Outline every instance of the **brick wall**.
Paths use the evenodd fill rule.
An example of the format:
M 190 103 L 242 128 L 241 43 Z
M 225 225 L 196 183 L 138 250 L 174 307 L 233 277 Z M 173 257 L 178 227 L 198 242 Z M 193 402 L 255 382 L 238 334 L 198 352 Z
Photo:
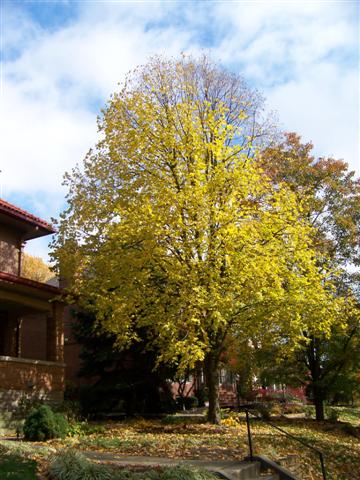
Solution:
M 26 360 L 19 358 L 0 357 L 0 408 L 6 410 L 11 410 L 15 409 L 20 398 L 25 395 L 34 399 L 41 399 L 50 404 L 60 404 L 63 398 L 64 382 L 64 370 L 65 366 L 62 364 L 56 364 L 51 362 Z
M 46 348 L 47 330 L 46 314 L 38 314 L 36 315 L 28 315 L 23 317 L 21 328 L 21 356 L 27 359 L 46 360 L 47 354 Z

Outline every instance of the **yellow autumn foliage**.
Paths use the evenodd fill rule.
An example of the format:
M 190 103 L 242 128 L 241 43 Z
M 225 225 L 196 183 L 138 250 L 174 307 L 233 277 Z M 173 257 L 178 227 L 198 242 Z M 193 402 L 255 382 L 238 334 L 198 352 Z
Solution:
M 145 329 L 150 341 L 161 351 L 159 361 L 175 363 L 181 371 L 210 358 L 209 368 L 216 368 L 228 338 L 245 338 L 265 332 L 277 339 L 284 335 L 292 340 L 287 344 L 292 348 L 304 329 L 315 334 L 329 334 L 332 323 L 338 320 L 343 301 L 334 297 L 328 271 L 318 269 L 317 255 L 311 245 L 312 229 L 302 212 L 301 199 L 283 183 L 273 185 L 257 163 L 257 142 L 263 133 L 263 126 L 252 114 L 255 100 L 237 77 L 223 71 L 204 58 L 199 61 L 188 58 L 169 60 L 156 57 L 128 77 L 122 90 L 111 97 L 99 125 L 103 140 L 87 156 L 82 169 L 76 169 L 66 176 L 69 206 L 60 219 L 54 256 L 70 284 L 70 290 L 88 308 L 93 309 L 104 328 L 116 334 L 120 346 L 136 341 L 139 329 Z

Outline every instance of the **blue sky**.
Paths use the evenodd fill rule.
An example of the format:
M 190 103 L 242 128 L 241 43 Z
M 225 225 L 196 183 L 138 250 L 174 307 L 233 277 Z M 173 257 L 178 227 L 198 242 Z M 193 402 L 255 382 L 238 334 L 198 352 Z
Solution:
M 276 110 L 282 129 L 300 133 L 305 141 L 313 140 L 318 156 L 332 156 L 345 159 L 360 175 L 359 152 L 359 1 L 296 1 L 131 1 L 20 1 L 2 0 L 1 5 L 1 129 L 2 135 L 0 163 L 3 198 L 47 219 L 57 217 L 64 206 L 65 191 L 61 184 L 63 174 L 81 161 L 97 139 L 96 117 L 127 72 L 155 53 L 176 56 L 183 52 L 196 55 L 204 51 L 230 69 L 243 75 L 250 85 L 259 89 L 267 99 L 267 110 Z M 48 248 L 46 238 L 28 244 L 28 252 L 46 257 Z

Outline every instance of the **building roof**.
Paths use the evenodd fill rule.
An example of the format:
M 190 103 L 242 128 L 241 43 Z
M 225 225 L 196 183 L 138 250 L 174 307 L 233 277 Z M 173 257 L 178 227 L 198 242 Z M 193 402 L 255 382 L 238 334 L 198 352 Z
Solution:
M 0 223 L 4 223 L 24 231 L 24 240 L 28 240 L 50 234 L 55 233 L 55 231 L 49 223 L 10 203 L 0 198 Z
M 17 276 L 6 272 L 0 271 L 0 283 L 5 282 L 11 284 L 27 287 L 57 295 L 63 293 L 63 290 L 58 287 L 44 283 L 39 282 L 26 278 Z

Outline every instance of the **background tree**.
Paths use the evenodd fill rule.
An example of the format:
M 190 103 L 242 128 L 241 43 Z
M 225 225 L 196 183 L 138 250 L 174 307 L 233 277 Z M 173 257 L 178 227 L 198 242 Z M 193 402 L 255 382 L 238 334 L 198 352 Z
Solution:
M 360 266 L 360 179 L 355 177 L 355 172 L 348 170 L 347 162 L 330 158 L 316 158 L 312 155 L 313 143 L 301 143 L 301 137 L 295 133 L 285 133 L 282 141 L 264 149 L 261 156 L 260 164 L 275 183 L 285 182 L 290 188 L 305 200 L 302 204 L 304 209 L 304 213 L 314 227 L 314 245 L 319 250 L 326 253 L 326 261 L 331 260 L 335 265 L 345 267 L 351 264 Z
M 23 277 L 31 279 L 40 282 L 46 282 L 54 277 L 54 273 L 51 271 L 49 266 L 39 257 L 34 256 L 24 253 L 22 257 L 22 263 L 21 274 Z
M 285 363 L 293 369 L 295 360 L 298 366 L 299 380 L 307 386 L 316 408 L 316 419 L 324 420 L 324 401 L 335 396 L 334 388 L 340 388 L 344 392 L 354 384 L 353 378 L 359 367 L 355 360 L 359 355 L 359 314 L 355 305 L 351 306 L 355 298 L 360 299 L 358 292 L 359 280 L 356 269 L 360 264 L 360 180 L 355 178 L 354 172 L 349 172 L 346 162 L 329 158 L 315 158 L 311 152 L 313 147 L 311 143 L 302 144 L 299 136 L 294 133 L 284 134 L 283 141 L 264 150 L 260 164 L 275 183 L 284 182 L 303 199 L 303 214 L 313 226 L 313 244 L 321 257 L 325 254 L 327 269 L 330 264 L 337 269 L 338 275 L 333 279 L 337 289 L 337 296 L 349 297 L 349 306 L 344 310 L 343 327 L 333 326 L 331 338 L 321 335 L 315 335 L 308 331 L 303 331 L 304 340 L 298 344 L 303 346 L 292 359 L 287 358 L 285 362 L 280 362 L 286 371 Z M 313 322 L 319 321 L 315 316 Z
M 76 169 L 66 177 L 69 207 L 61 217 L 54 256 L 69 280 L 71 291 L 80 297 L 87 308 L 92 308 L 103 328 L 115 334 L 119 345 L 126 346 L 139 339 L 137 332 L 145 327 L 149 342 L 159 350 L 158 363 L 173 363 L 180 373 L 193 368 L 200 361 L 204 363 L 209 399 L 209 420 L 216 423 L 220 421 L 218 396 L 220 359 L 230 338 L 247 338 L 265 328 L 277 338 L 285 333 L 296 343 L 300 331 L 309 328 L 315 333 L 328 331 L 339 309 L 324 276 L 319 273 L 311 243 L 312 231 L 303 215 L 295 194 L 282 184 L 273 186 L 255 160 L 260 139 L 264 137 L 264 124 L 257 121 L 258 95 L 246 87 L 242 79 L 218 67 L 204 57 L 199 62 L 185 57 L 178 61 L 155 58 L 128 77 L 122 90 L 111 98 L 99 126 L 104 138 L 86 157 L 83 170 Z M 316 324 L 305 325 L 316 314 L 320 320 Z

